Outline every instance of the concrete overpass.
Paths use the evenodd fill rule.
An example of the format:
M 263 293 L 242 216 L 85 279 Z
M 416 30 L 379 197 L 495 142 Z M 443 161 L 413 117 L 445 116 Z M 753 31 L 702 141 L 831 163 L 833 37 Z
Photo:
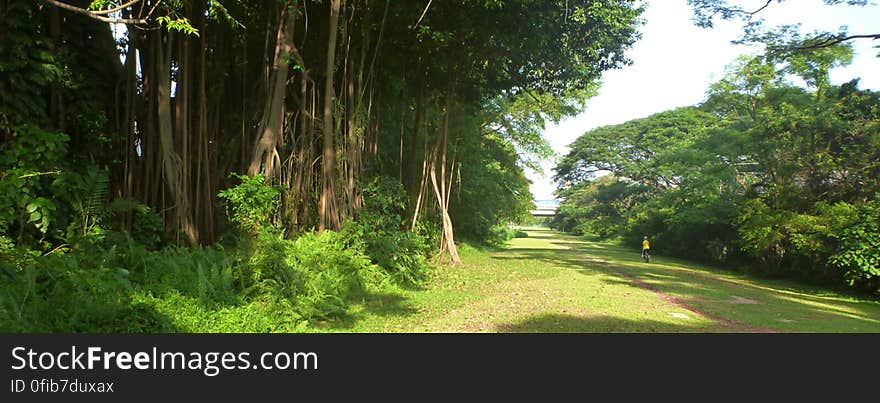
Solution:
M 536 208 L 530 212 L 534 217 L 550 217 L 555 216 L 559 205 L 559 202 L 556 200 L 536 200 L 535 202 Z

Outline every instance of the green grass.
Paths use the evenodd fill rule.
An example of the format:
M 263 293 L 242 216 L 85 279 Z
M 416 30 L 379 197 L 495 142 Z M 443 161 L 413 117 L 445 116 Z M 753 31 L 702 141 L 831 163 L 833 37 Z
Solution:
M 528 228 L 528 237 L 512 239 L 506 248 L 489 249 L 461 248 L 465 264 L 458 267 L 445 267 L 435 270 L 429 283 L 420 289 L 375 292 L 353 307 L 343 319 L 311 324 L 311 331 L 332 332 L 766 332 L 880 332 L 880 302 L 817 289 L 794 282 L 753 278 L 706 267 L 684 261 L 655 256 L 651 264 L 640 263 L 638 252 L 615 245 L 588 241 L 537 228 Z

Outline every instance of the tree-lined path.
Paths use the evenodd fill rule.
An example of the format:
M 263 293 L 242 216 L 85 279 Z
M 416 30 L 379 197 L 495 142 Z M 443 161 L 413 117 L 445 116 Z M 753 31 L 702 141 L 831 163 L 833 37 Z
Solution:
M 202 333 L 347 331 L 520 332 L 713 332 L 878 331 L 880 281 L 880 92 L 874 79 L 879 68 L 840 71 L 862 57 L 854 43 L 877 37 L 874 25 L 859 23 L 878 6 L 861 1 L 826 0 L 823 7 L 846 9 L 835 28 L 858 22 L 853 32 L 771 23 L 770 10 L 789 11 L 783 1 L 766 1 L 760 9 L 743 8 L 739 0 L 679 0 L 692 22 L 705 28 L 722 21 L 742 23 L 740 57 L 656 35 L 647 20 L 672 28 L 683 24 L 666 2 L 573 0 L 398 1 L 384 0 L 78 0 L 0 0 L 0 333 Z M 511 225 L 529 222 L 531 211 L 550 228 L 572 235 L 591 234 L 635 247 L 647 233 L 660 257 L 649 265 L 639 263 L 637 251 L 536 229 L 516 239 Z M 836 293 L 735 275 L 754 269 L 785 279 L 812 279 L 846 291 Z M 735 261 L 743 270 L 720 271 L 666 258 L 674 257 L 720 265 Z M 552 196 L 533 193 L 532 172 L 554 182 Z M 616 70 L 639 73 L 623 91 L 613 85 Z M 718 70 L 707 77 L 679 67 L 692 65 Z M 635 44 L 663 54 L 653 63 Z M 596 101 L 623 113 L 610 115 L 591 105 Z M 542 197 L 554 200 L 554 209 L 540 208 Z
M 528 238 L 515 238 L 506 248 L 492 251 L 465 250 L 466 266 L 441 270 L 427 289 L 380 297 L 360 307 L 356 313 L 342 322 L 334 323 L 329 330 L 383 332 L 814 332 L 880 332 L 880 302 L 856 299 L 828 291 L 811 289 L 798 283 L 744 277 L 660 256 L 651 264 L 640 263 L 638 252 L 610 244 L 591 242 L 544 229 L 528 229 Z

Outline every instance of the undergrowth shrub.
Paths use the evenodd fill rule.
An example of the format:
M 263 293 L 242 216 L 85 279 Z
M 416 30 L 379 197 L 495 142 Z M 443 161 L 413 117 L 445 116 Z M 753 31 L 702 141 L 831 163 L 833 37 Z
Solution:
M 156 212 L 149 208 L 143 208 L 135 211 L 133 216 L 131 234 L 135 241 L 151 249 L 159 246 L 162 241 L 162 235 L 164 231 L 164 223 L 162 219 Z
M 362 253 L 362 248 L 348 243 L 342 234 L 332 231 L 326 231 L 319 233 L 307 233 L 293 242 L 290 257 L 294 265 L 304 277 L 296 300 L 303 316 L 324 316 L 341 313 L 346 308 L 346 298 L 364 293 L 366 283 L 375 283 L 382 280 L 382 275 L 368 257 Z
M 528 234 L 524 231 L 506 225 L 502 226 L 501 225 L 492 227 L 488 235 L 485 240 L 485 243 L 494 246 L 502 246 L 507 242 L 515 238 L 523 238 L 528 237 Z
M 244 292 L 252 298 L 260 299 L 285 306 L 304 319 L 327 317 L 344 312 L 351 297 L 360 295 L 366 290 L 366 285 L 381 282 L 384 276 L 362 251 L 362 247 L 353 244 L 342 234 L 332 231 L 324 231 L 320 233 L 307 233 L 292 241 L 266 231 L 260 235 L 256 250 L 247 265 Z
M 365 205 L 360 216 L 350 220 L 342 231 L 309 232 L 288 240 L 271 219 L 277 211 L 278 191 L 257 178 L 241 177 L 242 184 L 224 192 L 232 221 L 239 225 L 239 236 L 246 241 L 236 249 L 226 249 L 222 246 L 198 247 L 161 246 L 162 219 L 146 207 L 132 210 L 133 234 L 107 229 L 100 220 L 85 221 L 74 229 L 80 230 L 76 240 L 48 251 L 19 245 L 5 233 L 0 238 L 0 331 L 23 332 L 241 332 L 304 331 L 310 322 L 342 315 L 353 301 L 389 284 L 417 284 L 426 279 L 429 229 L 421 222 L 413 232 L 407 227 L 404 208 L 405 192 L 393 181 L 377 179 L 363 188 Z
M 426 232 L 424 226 L 418 226 L 415 231 L 411 231 L 407 224 L 405 208 L 407 197 L 402 185 L 394 179 L 385 177 L 377 177 L 360 185 L 360 191 L 363 198 L 363 207 L 359 212 L 357 219 L 348 221 L 342 231 L 354 245 L 362 242 L 365 254 L 388 275 L 395 284 L 407 286 L 422 284 L 427 278 L 427 261 L 426 257 L 430 250 L 425 238 L 422 234 Z
M 168 321 L 148 306 L 131 302 L 130 293 L 136 286 L 132 279 L 132 272 L 121 263 L 127 258 L 124 250 L 95 241 L 84 248 L 66 252 L 61 251 L 24 262 L 13 270 L 5 270 L 0 281 L 0 328 L 10 331 L 36 332 L 155 332 L 172 330 Z
M 154 252 L 123 234 L 86 237 L 75 249 L 21 260 L 14 266 L 4 259 L 0 276 L 0 330 L 15 332 L 167 332 L 171 331 L 226 332 L 302 331 L 309 320 L 326 318 L 343 313 L 354 298 L 364 295 L 368 285 L 382 283 L 388 276 L 376 267 L 362 251 L 363 245 L 352 245 L 349 238 L 335 231 L 305 234 L 293 241 L 268 233 L 256 240 L 253 254 L 224 250 L 220 247 L 189 248 L 172 246 Z
M 227 213 L 231 221 L 237 224 L 241 230 L 253 235 L 258 233 L 260 229 L 270 227 L 277 212 L 279 199 L 282 189 L 277 186 L 272 186 L 265 183 L 265 177 L 261 175 L 249 176 L 232 173 L 232 176 L 240 180 L 240 184 L 218 193 L 218 197 L 227 201 Z
M 850 222 L 843 228 L 835 232 L 833 236 L 837 242 L 837 247 L 835 253 L 829 257 L 829 263 L 834 267 L 843 271 L 844 279 L 851 285 L 857 285 L 873 292 L 880 292 L 880 201 L 874 200 L 854 208 L 855 214 L 849 215 Z

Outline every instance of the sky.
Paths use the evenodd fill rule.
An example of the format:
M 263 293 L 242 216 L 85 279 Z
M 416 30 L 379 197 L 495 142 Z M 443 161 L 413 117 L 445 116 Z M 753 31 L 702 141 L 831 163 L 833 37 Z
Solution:
M 698 28 L 691 22 L 692 10 L 685 0 L 649 0 L 642 16 L 647 22 L 639 29 L 643 36 L 625 53 L 633 64 L 624 68 L 605 72 L 598 95 L 589 100 L 581 114 L 546 127 L 544 134 L 558 155 L 563 157 L 568 151 L 568 145 L 585 132 L 596 127 L 621 123 L 679 107 L 698 104 L 703 101 L 709 85 L 723 77 L 726 67 L 739 55 L 757 52 L 754 48 L 729 43 L 740 36 L 742 24 L 738 22 L 718 22 L 713 29 Z M 867 7 L 825 6 L 821 0 L 789 0 L 780 4 L 774 4 L 760 13 L 769 25 L 802 23 L 802 33 L 817 30 L 835 31 L 845 24 L 850 34 L 875 33 L 880 30 L 880 7 L 875 3 Z M 851 66 L 836 69 L 831 72 L 832 83 L 838 84 L 860 77 L 860 88 L 880 90 L 880 49 L 873 48 L 879 41 L 863 40 L 853 41 L 855 55 Z M 543 174 L 527 170 L 527 175 L 532 181 L 531 190 L 536 200 L 553 199 L 552 169 L 556 161 L 545 161 Z M 762 5 L 765 1 L 732 1 L 747 8 L 754 4 Z

